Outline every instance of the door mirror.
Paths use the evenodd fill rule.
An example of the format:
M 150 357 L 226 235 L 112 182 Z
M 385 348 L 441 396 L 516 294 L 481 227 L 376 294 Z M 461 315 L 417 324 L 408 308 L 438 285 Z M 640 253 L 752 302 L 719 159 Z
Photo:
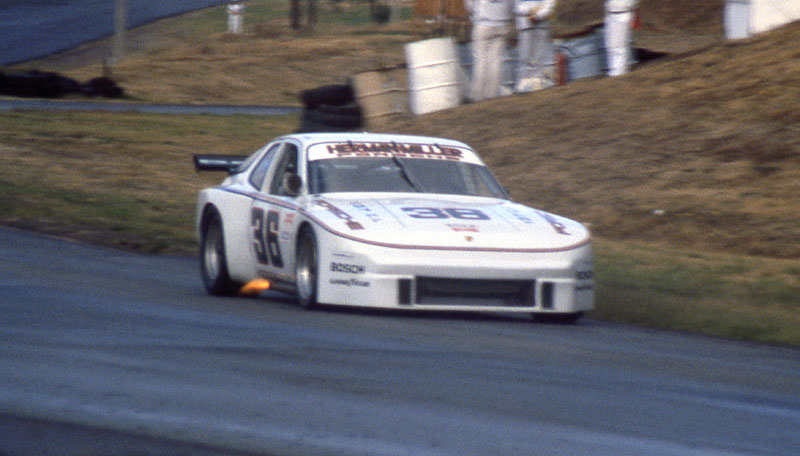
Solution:
M 283 193 L 288 196 L 295 197 L 299 195 L 302 187 L 302 180 L 299 175 L 295 174 L 296 173 L 286 172 L 283 177 L 282 187 Z

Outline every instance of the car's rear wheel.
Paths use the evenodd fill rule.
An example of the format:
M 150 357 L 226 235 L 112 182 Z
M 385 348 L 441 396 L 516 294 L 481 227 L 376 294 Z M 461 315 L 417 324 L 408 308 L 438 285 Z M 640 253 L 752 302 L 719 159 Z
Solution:
M 304 228 L 298 236 L 295 270 L 297 294 L 297 298 L 300 305 L 305 308 L 311 308 L 317 305 L 318 265 L 318 259 L 316 238 L 313 232 L 310 228 Z
M 230 296 L 236 294 L 242 285 L 231 279 L 228 273 L 222 226 L 219 216 L 215 214 L 206 223 L 202 233 L 199 256 L 201 269 L 201 274 L 205 288 L 212 295 Z

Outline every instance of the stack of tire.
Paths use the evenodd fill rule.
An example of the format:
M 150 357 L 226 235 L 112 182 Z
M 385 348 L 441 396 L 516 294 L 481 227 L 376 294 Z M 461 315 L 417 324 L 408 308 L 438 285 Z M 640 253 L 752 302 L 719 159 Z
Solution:
M 348 83 L 339 85 L 328 85 L 303 91 L 301 97 L 304 108 L 299 132 L 338 132 L 358 130 L 363 126 L 363 116 L 361 110 L 356 101 L 353 88 Z
M 68 95 L 76 94 L 91 97 L 121 98 L 124 94 L 123 90 L 111 79 L 104 77 L 99 77 L 82 84 L 73 79 L 51 72 L 43 72 L 36 70 L 7 73 L 0 72 L 0 95 L 5 95 L 19 97 L 44 98 L 61 98 Z

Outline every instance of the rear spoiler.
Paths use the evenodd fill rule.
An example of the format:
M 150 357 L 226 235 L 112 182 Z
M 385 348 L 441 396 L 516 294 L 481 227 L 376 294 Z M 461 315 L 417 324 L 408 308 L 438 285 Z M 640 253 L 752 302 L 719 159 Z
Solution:
M 239 165 L 247 158 L 243 156 L 221 155 L 211 155 L 207 154 L 199 155 L 195 154 L 193 158 L 196 171 L 225 171 L 229 174 L 233 174 L 238 170 Z

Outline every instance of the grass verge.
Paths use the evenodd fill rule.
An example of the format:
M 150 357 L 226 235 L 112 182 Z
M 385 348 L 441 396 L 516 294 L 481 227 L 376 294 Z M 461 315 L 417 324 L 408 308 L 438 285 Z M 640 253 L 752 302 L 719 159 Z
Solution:
M 643 244 L 599 240 L 595 243 L 597 284 L 597 308 L 592 315 L 598 318 L 651 327 L 691 332 L 733 339 L 753 341 L 782 345 L 800 346 L 800 318 L 798 298 L 800 283 L 800 270 L 794 261 L 725 254 L 688 252 Z
M 197 248 L 193 227 L 195 195 L 199 189 L 217 183 L 224 177 L 216 173 L 195 173 L 191 160 L 192 153 L 249 153 L 273 137 L 293 130 L 298 122 L 297 116 L 269 117 L 168 116 L 131 113 L 51 113 L 15 112 L 0 114 L 0 223 L 112 246 L 152 253 L 192 253 Z M 589 317 L 728 338 L 800 347 L 800 317 L 797 291 L 800 287 L 800 269 L 794 261 L 735 255 L 689 252 L 646 244 L 598 239 L 596 243 L 597 308 Z
M 797 50 L 784 43 L 796 41 L 799 29 L 790 26 L 769 37 L 719 44 L 721 4 L 700 6 L 688 0 L 670 2 L 642 1 L 646 29 L 637 33 L 642 44 L 681 55 L 638 69 L 626 77 L 582 81 L 548 91 L 467 106 L 387 126 L 392 130 L 452 137 L 476 146 L 516 197 L 523 202 L 591 223 L 596 234 L 597 309 L 591 317 L 642 325 L 781 345 L 800 346 L 800 269 L 797 265 L 798 130 L 796 74 Z M 192 153 L 248 153 L 276 135 L 295 130 L 298 120 L 293 115 L 279 118 L 145 115 L 141 114 L 0 112 L 0 223 L 52 233 L 112 246 L 157 253 L 194 252 L 193 212 L 197 189 L 219 182 L 221 174 L 195 174 L 191 162 Z M 285 4 L 271 0 L 250 5 L 242 37 L 225 34 L 225 8 L 212 8 L 132 30 L 130 44 L 138 46 L 113 72 L 132 99 L 155 102 L 297 104 L 300 90 L 343 81 L 354 73 L 402 63 L 402 44 L 423 37 L 406 21 L 380 26 L 368 23 L 364 10 L 325 11 L 315 32 L 289 30 Z M 84 81 L 101 73 L 102 45 L 24 65 L 45 70 L 68 69 L 68 75 Z M 602 2 L 560 1 L 557 27 L 576 28 L 602 18 Z

